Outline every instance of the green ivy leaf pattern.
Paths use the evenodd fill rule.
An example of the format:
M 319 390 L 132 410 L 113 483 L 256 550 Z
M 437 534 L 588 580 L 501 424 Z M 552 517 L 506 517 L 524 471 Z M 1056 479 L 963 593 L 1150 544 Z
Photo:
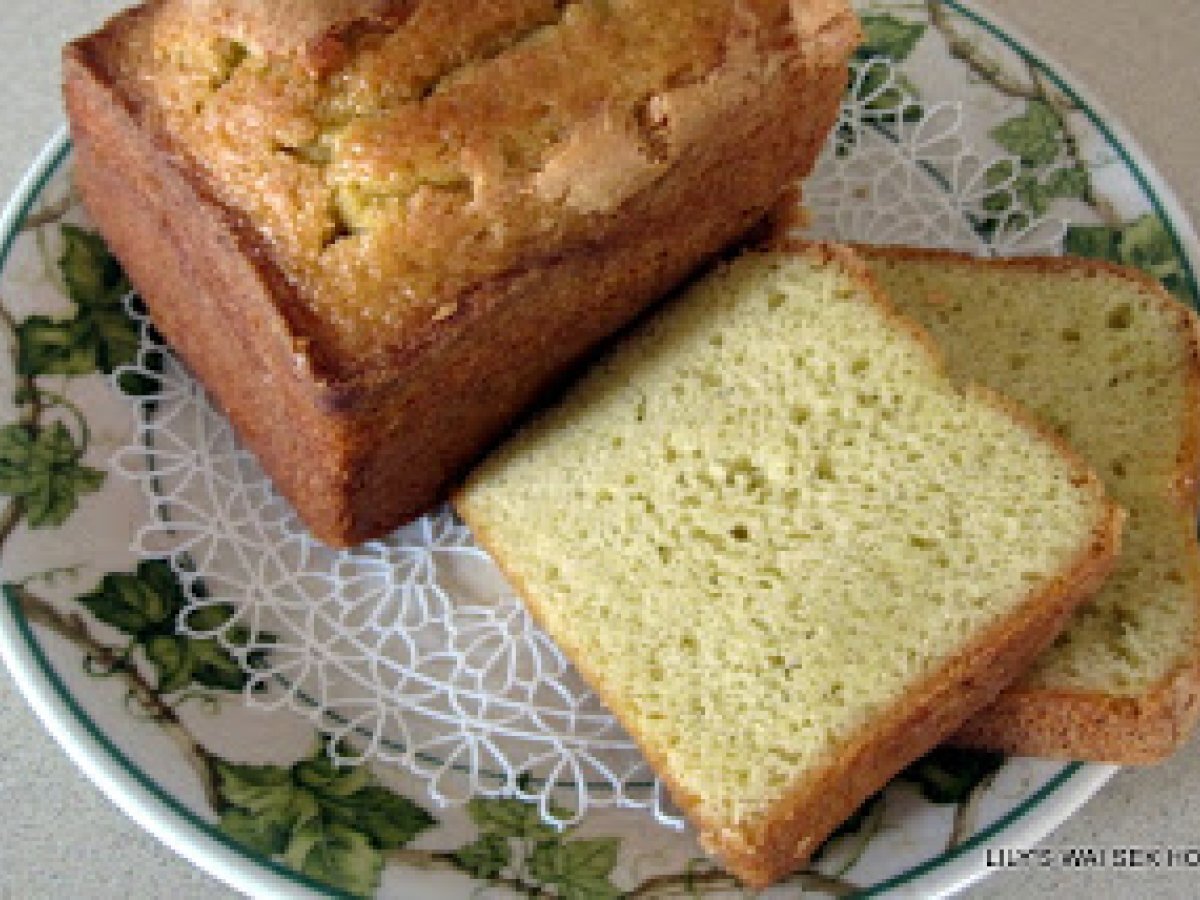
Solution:
M 480 831 L 476 840 L 461 847 L 449 856 L 456 866 L 479 878 L 498 880 L 506 873 L 517 873 L 505 883 L 517 882 L 525 888 L 544 892 L 549 886 L 555 895 L 565 898 L 609 898 L 621 895 L 610 879 L 619 854 L 620 840 L 616 838 L 570 839 L 572 828 L 559 830 L 543 822 L 537 805 L 514 798 L 487 799 L 477 798 L 468 803 L 467 812 Z M 566 812 L 556 807 L 551 810 L 557 817 Z
M 543 821 L 536 805 L 516 799 L 494 799 L 476 798 L 467 803 L 467 812 L 480 831 L 504 837 L 536 841 L 557 837 L 557 830 Z
M 338 767 L 324 754 L 317 754 L 312 759 L 303 761 L 293 767 L 293 776 L 299 786 L 325 798 L 342 799 L 354 794 L 370 782 L 370 772 L 363 767 Z
M 434 824 L 434 820 L 423 808 L 381 786 L 369 784 L 340 801 L 327 800 L 325 806 L 330 816 L 336 821 L 359 828 L 370 838 L 374 845 L 384 850 L 396 849 L 405 846 L 419 834 Z
M 1061 129 L 1058 117 L 1046 102 L 1038 100 L 1027 101 L 1025 113 L 1010 119 L 992 129 L 990 134 L 1000 146 L 1019 157 L 1023 164 L 1029 166 L 1044 166 L 1054 162 L 1060 153 Z
M 53 374 L 70 375 L 86 375 L 98 368 L 96 349 L 90 338 L 88 323 L 77 319 L 57 321 L 43 315 L 35 315 L 27 318 L 17 326 L 18 349 L 17 354 L 17 372 L 23 375 Z
M 278 812 L 291 809 L 297 791 L 291 769 L 272 765 L 246 765 L 217 761 L 218 790 L 222 800 L 231 806 L 255 815 L 267 812 Z
M 89 325 L 98 366 L 102 372 L 111 373 L 116 366 L 135 362 L 139 340 L 136 327 L 125 311 L 124 298 L 132 289 L 119 264 L 109 251 L 99 234 L 71 225 L 62 225 L 61 230 L 64 246 L 59 266 L 70 297 L 78 305 L 78 318 Z
M 215 639 L 198 639 L 175 635 L 155 635 L 145 640 L 145 652 L 158 671 L 158 690 L 163 693 L 173 693 L 193 683 L 218 690 L 237 691 L 245 685 L 246 677 L 236 660 L 227 653 Z
M 484 833 L 474 842 L 464 845 L 454 852 L 453 857 L 457 865 L 477 879 L 491 880 L 497 877 L 510 866 L 511 848 L 509 839 L 497 833 Z
M 80 496 L 98 490 L 104 479 L 104 472 L 80 464 L 82 450 L 64 424 L 56 422 L 46 428 L 37 431 L 21 423 L 11 423 L 0 429 L 0 493 L 19 499 L 23 502 L 26 520 L 31 528 L 47 528 L 60 526 L 77 507 Z
M 135 638 L 149 635 L 168 626 L 184 603 L 182 590 L 169 566 L 163 561 L 148 560 L 140 562 L 133 573 L 110 573 L 103 576 L 98 589 L 77 598 L 97 619 Z
M 1115 262 L 1121 262 L 1120 241 L 1123 229 L 1119 226 L 1093 225 L 1070 225 L 1064 240 L 1064 251 L 1072 255 Z
M 1064 252 L 1071 255 L 1100 259 L 1141 269 L 1160 281 L 1167 290 L 1186 302 L 1195 302 L 1196 298 L 1189 281 L 1182 257 L 1163 221 L 1156 215 L 1148 213 L 1133 221 L 1117 226 L 1095 225 L 1072 225 L 1068 227 L 1064 241 Z
M 898 119 L 909 122 L 918 120 L 923 114 L 922 107 L 910 102 L 917 97 L 916 88 L 904 74 L 895 71 L 893 85 L 882 90 L 887 77 L 887 69 L 876 66 L 866 71 L 859 89 L 859 99 L 872 98 L 865 106 L 872 111 L 885 114 L 892 111 L 892 116 L 880 115 L 879 120 L 886 124 L 895 124 Z
M 173 693 L 183 688 L 190 682 L 194 666 L 187 652 L 186 641 L 174 636 L 155 636 L 146 642 L 145 648 L 147 656 L 158 670 L 158 690 L 163 693 Z
M 174 693 L 192 685 L 225 691 L 239 691 L 245 686 L 248 676 L 236 659 L 214 638 L 195 638 L 175 633 L 177 619 L 186 602 L 183 590 L 170 566 L 162 560 L 142 560 L 133 573 L 110 573 L 105 575 L 96 589 L 76 598 L 96 619 L 123 632 L 142 648 L 157 674 L 157 690 L 164 694 Z M 226 623 L 233 614 L 232 607 L 221 604 L 205 607 L 190 614 L 188 624 L 197 630 L 213 630 Z M 226 635 L 235 644 L 242 645 L 250 639 L 248 629 L 233 626 Z
M 229 837 L 253 851 L 264 856 L 274 856 L 282 853 L 287 846 L 288 834 L 295 819 L 285 811 L 274 811 L 257 815 L 238 809 L 231 809 L 222 816 L 220 827 Z
M 890 14 L 871 14 L 860 17 L 865 39 L 858 51 L 859 58 L 865 58 L 877 55 L 886 56 L 897 62 L 902 61 L 908 57 L 926 30 L 926 23 L 904 20 Z
M 384 851 L 403 847 L 437 822 L 418 804 L 375 783 L 366 767 L 336 767 L 319 747 L 312 756 L 289 767 L 266 765 L 240 765 L 219 760 L 214 763 L 219 801 L 220 827 L 228 836 L 263 854 L 281 855 L 287 864 L 311 877 L 348 892 L 366 896 L 378 885 Z
M 1086 171 L 1078 167 L 1064 167 L 1052 171 L 1049 176 L 1042 183 L 1042 187 L 1050 197 L 1082 199 L 1086 196 L 1088 185 L 1088 177 Z
M 1016 178 L 1013 188 L 1016 195 L 1031 213 L 1040 216 L 1047 212 L 1052 201 L 1058 198 L 1067 198 L 1082 199 L 1086 194 L 1088 183 L 1086 172 L 1076 167 L 1064 167 L 1053 170 L 1048 177 L 1041 179 L 1034 173 L 1024 172 Z
M 372 893 L 379 882 L 383 864 L 382 856 L 364 834 L 349 827 L 315 817 L 294 829 L 283 855 L 284 861 L 293 868 L 314 879 L 356 895 L 366 896 Z
M 17 366 L 19 374 L 27 376 L 48 375 L 82 375 L 97 371 L 110 373 L 119 366 L 136 361 L 139 339 L 137 328 L 126 312 L 123 300 L 131 290 L 130 283 L 98 234 L 76 226 L 63 224 L 60 229 L 64 247 L 58 265 L 68 294 L 76 307 L 74 317 L 55 320 L 46 316 L 30 316 L 17 326 Z M 138 394 L 158 386 L 144 377 L 126 379 Z
M 102 239 L 98 234 L 73 225 L 65 224 L 61 226 L 63 249 L 59 262 L 59 268 L 69 296 L 79 304 L 111 303 L 119 301 L 130 289 L 129 284 L 116 260 L 109 252 Z
M 1030 216 L 1039 217 L 1046 215 L 1054 201 L 1061 199 L 1089 200 L 1090 178 L 1083 164 L 1068 152 L 1066 164 L 1057 164 L 1068 145 L 1063 120 L 1058 112 L 1045 100 L 1029 100 L 1021 114 L 1008 119 L 989 131 L 999 145 L 1017 157 L 1017 172 L 1012 161 L 1002 160 L 993 164 L 986 173 L 988 186 L 997 187 L 1011 178 L 1011 189 L 992 193 L 983 199 L 983 208 L 997 216 L 979 224 L 982 233 L 989 237 L 1002 222 L 1008 228 L 1021 228 L 1029 224 Z M 1022 204 L 1024 211 L 1016 213 L 1007 219 L 1002 215 L 1010 211 L 1014 198 Z
M 925 23 L 904 20 L 889 14 L 867 15 L 862 18 L 866 39 L 856 52 L 855 58 L 862 66 L 857 77 L 852 80 L 847 91 L 875 114 L 879 124 L 886 125 L 918 121 L 923 114 L 923 109 L 917 101 L 918 93 L 916 87 L 904 73 L 881 65 L 872 65 L 867 61 L 882 55 L 898 62 L 907 57 L 926 29 Z M 856 140 L 855 130 L 842 123 L 837 130 L 838 143 L 837 154 L 843 155 L 849 152 Z M 890 71 L 893 81 L 887 84 Z
M 1003 755 L 984 751 L 967 750 L 948 747 L 938 747 L 903 771 L 899 778 L 916 784 L 927 801 L 938 804 L 958 803 L 966 800 L 970 793 L 976 789 L 982 781 L 1000 768 L 1004 760 Z
M 603 839 L 543 842 L 536 845 L 528 860 L 529 873 L 539 882 L 556 886 L 561 897 L 579 900 L 608 900 L 621 894 L 608 878 L 616 864 L 619 849 L 619 840 L 614 838 Z

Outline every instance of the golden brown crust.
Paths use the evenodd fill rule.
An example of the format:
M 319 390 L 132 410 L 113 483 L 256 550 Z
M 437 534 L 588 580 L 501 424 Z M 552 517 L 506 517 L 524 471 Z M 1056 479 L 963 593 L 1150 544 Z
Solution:
M 1125 765 L 1144 765 L 1160 763 L 1174 753 L 1189 737 L 1200 718 L 1200 672 L 1194 661 L 1182 664 L 1158 682 L 1147 692 L 1135 698 L 1067 690 L 1009 688 L 988 708 L 970 720 L 947 741 L 955 746 L 996 751 L 1009 754 L 1077 761 L 1081 759 Z
M 272 259 L 295 289 L 280 302 L 298 337 L 310 345 L 315 373 L 339 387 L 367 390 L 395 379 L 424 348 L 471 326 L 473 313 L 459 302 L 497 278 L 538 265 L 544 255 L 588 248 L 628 224 L 627 206 L 650 181 L 668 192 L 724 121 L 764 107 L 780 82 L 794 87 L 785 104 L 812 127 L 822 122 L 825 103 L 796 88 L 844 65 L 859 32 L 845 5 L 833 16 L 831 0 L 806 0 L 791 7 L 783 0 L 692 0 L 679 7 L 638 0 L 616 5 L 548 0 L 418 2 L 400 27 L 359 44 L 342 67 L 325 77 L 310 73 L 289 56 L 262 58 L 213 44 L 224 31 L 176 0 L 158 0 L 116 21 L 96 40 L 107 78 L 136 105 L 139 124 L 155 129 L 164 148 L 206 174 L 210 187 L 266 237 Z M 794 17 L 809 6 L 825 11 L 802 26 Z M 796 126 L 764 119 L 763 133 Z
M 1019 682 L 1003 692 L 994 704 L 970 721 L 949 741 L 955 745 L 1023 755 L 1135 765 L 1162 762 L 1184 743 L 1200 721 L 1200 554 L 1185 557 L 1185 581 L 1194 587 L 1196 625 L 1191 654 L 1138 696 L 1121 696 L 1076 690 L 1031 687 Z M 1177 453 L 1176 475 L 1166 490 L 1167 501 L 1181 511 L 1179 527 L 1189 540 L 1194 535 L 1200 467 L 1200 320 L 1194 312 L 1167 293 L 1157 281 L 1142 271 L 1099 260 L 1071 257 L 978 258 L 952 251 L 922 248 L 857 245 L 856 249 L 867 258 L 925 261 L 972 267 L 982 266 L 1039 273 L 1102 274 L 1119 277 L 1137 286 L 1174 326 L 1186 349 L 1183 377 L 1187 386 L 1184 406 L 1183 437 Z
M 129 276 L 142 293 L 158 327 L 170 337 L 189 368 L 209 386 L 216 402 L 229 414 L 242 437 L 270 466 L 277 483 L 321 538 L 333 541 L 353 527 L 345 512 L 343 473 L 348 463 L 346 425 L 324 409 L 306 371 L 278 347 L 286 344 L 260 337 L 286 331 L 273 317 L 277 285 L 270 270 L 241 241 L 245 234 L 159 154 L 149 135 L 131 124 L 126 113 L 74 52 L 66 58 L 67 102 L 73 121 L 75 182 L 114 252 L 123 260 Z
M 671 792 L 673 799 L 698 828 L 700 842 L 749 887 L 762 888 L 804 864 L 830 833 L 871 795 L 911 762 L 934 747 L 1026 670 L 1030 662 L 1063 630 L 1073 611 L 1103 583 L 1115 561 L 1119 547 L 1124 511 L 1103 499 L 1088 542 L 1058 576 L 1034 591 L 1014 612 L 977 637 L 906 695 L 904 700 L 850 739 L 827 764 L 797 785 L 751 828 L 732 828 L 699 815 L 699 802 L 675 781 L 665 759 L 646 744 L 620 699 L 608 692 L 580 648 L 566 643 L 561 647 L 590 686 L 627 729 Z M 865 263 L 846 247 L 834 244 L 813 244 L 791 239 L 772 243 L 771 250 L 811 254 L 823 261 L 835 261 L 864 286 L 895 326 L 909 332 L 940 363 L 938 348 L 918 324 L 901 315 L 871 277 Z M 451 499 L 482 547 L 486 548 L 540 625 L 547 621 L 538 599 L 495 548 L 486 523 L 474 517 L 470 505 L 459 492 Z M 1009 401 L 978 388 L 981 395 L 1012 416 L 1025 429 L 1054 444 L 1077 473 L 1077 484 L 1100 496 L 1104 491 L 1099 481 L 1075 452 Z
M 412 10 L 416 0 L 273 0 L 269 4 L 258 0 L 178 0 L 179 4 L 188 9 L 198 24 L 225 38 L 244 44 L 254 52 L 294 56 L 315 73 L 325 72 L 344 60 L 348 48 L 343 38 L 371 30 L 389 30 L 400 24 Z
M 303 298 L 269 238 L 250 215 L 230 204 L 214 181 L 147 112 L 146 100 L 114 73 L 129 35 L 172 0 L 158 0 L 118 16 L 100 33 L 72 44 L 65 52 L 65 93 L 79 152 L 76 165 L 87 209 L 126 267 L 164 334 L 194 370 L 316 536 L 331 544 L 347 545 L 380 535 L 436 503 L 450 482 L 535 399 L 585 354 L 757 221 L 790 178 L 807 173 L 834 119 L 846 77 L 844 61 L 858 29 L 846 16 L 829 25 L 843 49 L 824 47 L 821 58 L 779 66 L 701 129 L 708 134 L 689 143 L 657 178 L 620 189 L 622 200 L 566 241 L 546 240 L 440 302 L 429 327 L 395 328 L 381 357 L 348 359 L 322 338 L 329 327 Z M 713 78 L 740 78 L 739 69 L 713 72 Z

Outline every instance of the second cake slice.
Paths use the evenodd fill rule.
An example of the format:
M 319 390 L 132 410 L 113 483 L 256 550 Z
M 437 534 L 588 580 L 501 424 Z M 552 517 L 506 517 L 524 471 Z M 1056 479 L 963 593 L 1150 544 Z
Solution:
M 710 275 L 618 347 L 568 394 L 479 468 L 456 498 L 458 508 L 537 616 L 634 737 L 699 831 L 702 842 L 750 885 L 762 886 L 799 865 L 858 804 L 997 694 L 1060 630 L 1070 612 L 1103 579 L 1115 551 L 1121 518 L 1081 460 L 989 395 L 955 389 L 923 332 L 893 311 L 852 253 L 836 246 L 748 253 Z
M 1196 538 L 1197 481 L 1200 470 L 1200 320 L 1144 274 L 1089 260 L 1057 259 L 978 260 L 942 252 L 901 248 L 862 248 L 873 272 L 902 310 L 926 326 L 937 339 L 955 376 L 983 383 L 1019 401 L 1079 450 L 1103 477 L 1112 496 L 1129 511 L 1121 557 L 1110 579 L 1032 669 L 956 736 L 955 742 L 1017 754 L 1134 764 L 1160 761 L 1186 742 L 1200 717 L 1200 558 Z

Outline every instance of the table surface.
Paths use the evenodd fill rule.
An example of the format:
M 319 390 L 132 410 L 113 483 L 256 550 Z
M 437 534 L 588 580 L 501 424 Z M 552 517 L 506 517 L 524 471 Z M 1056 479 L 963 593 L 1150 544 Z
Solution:
M 70 763 L 31 714 L 6 673 L 0 674 L 0 880 L 0 898 L 127 897 L 219 898 L 237 895 L 169 851 L 118 812 Z M 1193 0 L 1151 0 L 1145 3 L 1113 3 L 1109 0 L 990 0 L 987 6 L 1035 40 L 1127 126 L 1181 200 L 1193 223 L 1200 221 L 1200 102 L 1200 4 Z M 5 85 L 0 115 L 0 198 L 8 196 L 38 150 L 63 121 L 58 88 L 58 48 L 66 39 L 89 30 L 125 3 L 118 0 L 4 0 L 0 20 L 0 84 Z M 1045 840 L 1048 846 L 1115 846 L 1197 845 L 1200 828 L 1200 740 L 1195 739 L 1171 761 L 1154 769 L 1121 771 L 1089 804 Z M 989 898 L 1060 892 L 1070 896 L 1193 898 L 1200 883 L 1200 872 L 1146 872 L 1025 870 L 995 875 L 968 891 L 970 897 Z

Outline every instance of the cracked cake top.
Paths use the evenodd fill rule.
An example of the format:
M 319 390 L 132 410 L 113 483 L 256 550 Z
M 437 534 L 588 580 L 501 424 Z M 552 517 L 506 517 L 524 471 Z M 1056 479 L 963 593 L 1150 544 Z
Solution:
M 781 67 L 819 65 L 844 55 L 846 6 L 836 0 L 683 0 L 489 0 L 159 0 L 125 21 L 110 75 L 178 155 L 201 170 L 219 199 L 262 234 L 304 308 L 307 326 L 336 362 L 371 357 L 396 333 L 410 333 L 454 315 L 456 299 L 488 280 L 527 266 L 547 250 L 585 244 L 599 217 L 611 216 L 668 172 L 732 105 L 748 102 Z

